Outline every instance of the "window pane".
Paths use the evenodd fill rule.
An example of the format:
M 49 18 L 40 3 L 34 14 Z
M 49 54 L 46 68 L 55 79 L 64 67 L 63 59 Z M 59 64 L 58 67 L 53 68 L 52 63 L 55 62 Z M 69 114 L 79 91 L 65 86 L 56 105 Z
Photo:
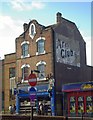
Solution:
M 86 111 L 88 114 L 92 114 L 93 112 L 93 96 L 87 96 L 86 99 Z
M 10 68 L 9 71 L 9 78 L 15 77 L 15 68 Z
M 84 102 L 83 104 L 84 100 L 84 98 L 85 97 L 82 96 L 78 97 L 78 113 L 81 114 L 84 112 Z
M 29 68 L 28 67 L 24 67 L 22 70 L 22 79 L 24 80 L 28 80 L 29 72 Z
M 76 110 L 75 107 L 76 109 L 75 102 L 75 97 L 73 96 L 71 97 L 70 98 L 70 114 L 75 114 Z
M 39 78 L 41 79 L 45 78 L 45 66 L 46 65 L 42 64 L 37 67 L 37 68 L 40 72 L 38 75 Z
M 31 35 L 34 35 L 34 26 L 32 24 L 31 29 Z
M 44 51 L 44 40 L 39 40 L 37 44 L 38 44 L 38 51 L 39 53 L 43 53 Z
M 23 44 L 22 47 L 22 54 L 23 56 L 27 56 L 28 54 L 28 44 L 26 43 L 27 44 Z

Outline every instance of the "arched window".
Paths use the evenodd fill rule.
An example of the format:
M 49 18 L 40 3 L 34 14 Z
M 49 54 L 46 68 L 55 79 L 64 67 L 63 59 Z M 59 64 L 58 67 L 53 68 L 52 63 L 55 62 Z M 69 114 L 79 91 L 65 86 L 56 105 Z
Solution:
M 29 34 L 32 39 L 33 39 L 36 33 L 36 29 L 34 24 L 32 23 L 30 26 L 29 30 Z
M 41 37 L 36 40 L 37 44 L 37 51 L 36 55 L 41 54 L 45 54 L 45 38 L 43 37 Z
M 25 42 L 21 43 L 22 49 L 22 57 L 29 57 L 29 42 L 27 41 L 23 41 Z
M 33 37 L 34 33 L 34 25 L 32 25 L 31 28 L 31 34 Z
M 36 64 L 38 72 L 39 71 L 41 72 L 39 73 L 38 74 L 38 78 L 40 79 L 44 79 L 45 77 L 45 70 L 46 62 L 42 61 L 41 61 Z
M 28 80 L 29 72 L 29 68 L 31 67 L 27 64 L 23 64 L 25 65 L 22 65 L 21 70 L 22 68 L 22 79 L 23 81 Z

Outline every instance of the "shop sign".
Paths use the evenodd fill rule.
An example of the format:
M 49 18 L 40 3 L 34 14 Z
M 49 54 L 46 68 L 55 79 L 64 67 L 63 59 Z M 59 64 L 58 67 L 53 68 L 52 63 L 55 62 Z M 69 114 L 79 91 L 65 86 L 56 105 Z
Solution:
M 93 84 L 91 83 L 85 83 L 87 84 L 83 84 L 81 87 L 82 90 L 89 90 L 93 89 Z

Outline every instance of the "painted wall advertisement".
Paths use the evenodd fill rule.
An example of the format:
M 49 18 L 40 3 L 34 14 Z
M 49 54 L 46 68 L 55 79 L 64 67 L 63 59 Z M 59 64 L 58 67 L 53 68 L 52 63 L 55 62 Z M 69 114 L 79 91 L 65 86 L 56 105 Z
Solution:
M 69 38 L 62 35 L 56 33 L 55 37 L 56 41 L 56 62 L 67 64 L 80 67 L 80 54 L 79 41 L 73 39 L 69 39 Z

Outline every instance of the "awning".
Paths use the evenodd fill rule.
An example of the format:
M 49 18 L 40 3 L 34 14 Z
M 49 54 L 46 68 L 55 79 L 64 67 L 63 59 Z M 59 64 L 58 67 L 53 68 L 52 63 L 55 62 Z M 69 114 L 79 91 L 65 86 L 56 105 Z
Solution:
M 79 91 L 88 91 L 93 90 L 93 82 L 85 82 L 81 83 L 78 83 L 66 84 L 62 86 L 62 92 L 66 92 Z
M 39 85 L 35 86 L 35 87 L 37 91 L 37 97 L 48 96 L 49 96 L 48 89 L 48 84 L 44 84 L 46 85 Z M 19 97 L 29 97 L 29 88 L 32 88 L 29 86 L 23 86 L 25 87 L 21 86 L 23 87 L 18 88 L 18 92 L 17 92 Z

